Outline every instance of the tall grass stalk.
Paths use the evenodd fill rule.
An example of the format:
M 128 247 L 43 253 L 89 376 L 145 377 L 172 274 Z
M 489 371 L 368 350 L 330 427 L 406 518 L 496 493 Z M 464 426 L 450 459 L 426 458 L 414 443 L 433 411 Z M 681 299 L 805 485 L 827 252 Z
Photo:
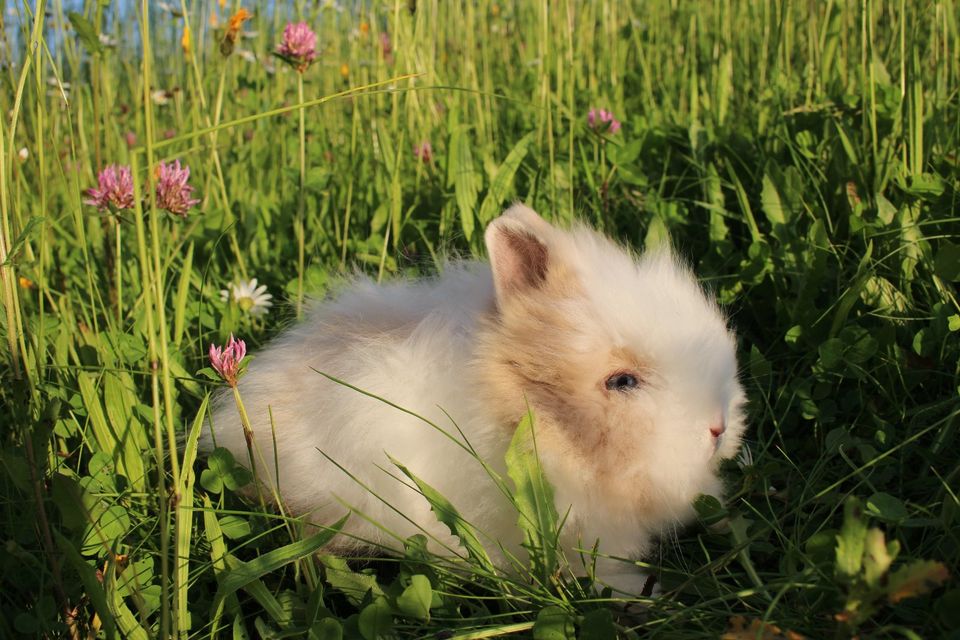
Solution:
M 136 211 L 138 242 L 141 252 L 140 259 L 148 294 L 144 298 L 150 348 L 149 358 L 150 364 L 156 458 L 158 466 L 158 500 L 160 504 L 160 559 L 161 563 L 160 634 L 163 638 L 178 631 L 176 608 L 171 608 L 170 593 L 177 591 L 175 572 L 171 582 L 170 559 L 170 547 L 177 548 L 176 541 L 170 538 L 177 535 L 177 526 L 171 531 L 171 501 L 176 499 L 175 492 L 180 486 L 179 467 L 173 418 L 172 395 L 167 344 L 166 306 L 160 252 L 160 217 L 163 213 L 157 208 L 155 183 L 154 130 L 151 89 L 153 74 L 148 1 L 142 0 L 140 9 L 142 56 L 142 91 L 144 111 L 146 178 L 143 182 L 147 192 L 150 232 L 150 255 L 147 254 L 147 240 L 143 222 L 145 211 Z M 168 487 L 166 472 L 169 462 L 174 490 L 172 494 Z M 138 183 L 139 167 L 134 156 L 134 184 Z M 169 451 L 163 446 L 165 432 Z M 151 292 L 153 296 L 152 304 L 147 302 Z M 138 209 L 141 196 L 137 195 Z
M 166 453 L 164 443 L 159 377 L 159 362 L 157 342 L 157 329 L 159 325 L 154 313 L 155 298 L 150 295 L 155 289 L 153 284 L 154 274 L 147 247 L 146 228 L 144 221 L 146 211 L 141 205 L 143 191 L 140 187 L 140 161 L 135 154 L 131 159 L 134 178 L 136 206 L 134 212 L 134 218 L 140 270 L 142 275 L 144 295 L 142 301 L 148 346 L 148 364 L 150 375 L 150 391 L 152 411 L 154 457 L 157 469 L 155 498 L 158 506 L 158 522 L 160 534 L 161 594 L 160 599 L 161 610 L 160 625 L 161 634 L 166 635 L 170 630 L 169 595 L 169 501 L 165 463 Z M 149 191 L 150 185 L 149 179 L 145 185 Z
M 305 108 L 301 107 L 298 111 L 299 121 L 299 185 L 297 215 L 294 230 L 297 241 L 297 279 L 296 302 L 296 316 L 299 320 L 302 314 L 304 291 L 303 287 L 305 250 L 305 228 L 304 224 L 305 214 L 306 182 L 306 141 Z M 297 69 L 297 87 L 298 103 L 304 105 L 304 91 L 303 70 Z
M 18 305 L 16 275 L 10 257 L 9 250 L 11 234 L 8 193 L 5 187 L 0 194 L 0 249 L 0 283 L 2 283 L 6 321 L 5 331 L 11 367 L 15 378 L 20 379 L 22 374 L 21 369 L 21 354 L 17 340 L 17 334 L 16 309 Z M 12 182 L 8 175 L 8 159 L 12 162 L 12 153 L 7 154 L 5 142 L 5 130 L 4 123 L 0 120 L 0 179 L 4 186 Z

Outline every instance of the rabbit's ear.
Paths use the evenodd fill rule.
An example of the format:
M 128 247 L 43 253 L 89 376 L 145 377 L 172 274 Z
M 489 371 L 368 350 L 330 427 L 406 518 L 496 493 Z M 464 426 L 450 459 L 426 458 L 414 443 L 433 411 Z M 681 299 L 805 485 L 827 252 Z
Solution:
M 532 209 L 521 203 L 516 203 L 502 213 L 500 219 L 509 219 L 521 223 L 543 237 L 555 231 L 554 227 L 551 225 Z
M 515 205 L 489 225 L 485 233 L 485 241 L 491 264 L 494 284 L 498 301 L 509 295 L 539 288 L 546 279 L 550 254 L 546 238 L 554 229 L 532 210 L 522 205 Z

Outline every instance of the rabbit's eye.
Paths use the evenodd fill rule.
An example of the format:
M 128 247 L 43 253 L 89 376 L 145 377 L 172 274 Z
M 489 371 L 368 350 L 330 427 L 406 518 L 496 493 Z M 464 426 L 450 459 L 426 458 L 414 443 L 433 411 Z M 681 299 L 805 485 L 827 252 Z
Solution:
M 606 389 L 624 392 L 635 388 L 640 384 L 636 376 L 630 373 L 622 372 L 618 372 L 607 379 L 605 384 Z

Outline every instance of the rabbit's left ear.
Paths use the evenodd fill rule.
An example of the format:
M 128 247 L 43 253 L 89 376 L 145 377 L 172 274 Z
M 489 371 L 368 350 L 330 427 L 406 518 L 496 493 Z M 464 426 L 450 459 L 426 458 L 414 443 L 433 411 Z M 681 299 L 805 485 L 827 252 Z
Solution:
M 539 288 L 545 282 L 551 256 L 547 240 L 555 229 L 531 209 L 522 205 L 514 205 L 489 225 L 485 233 L 485 242 L 490 260 L 498 303 L 507 296 Z

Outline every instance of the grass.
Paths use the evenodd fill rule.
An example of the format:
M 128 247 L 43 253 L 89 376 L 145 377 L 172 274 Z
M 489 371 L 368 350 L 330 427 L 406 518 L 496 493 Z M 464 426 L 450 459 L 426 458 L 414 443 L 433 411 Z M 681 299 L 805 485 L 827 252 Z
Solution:
M 960 417 L 960 224 L 957 175 L 960 140 L 958 6 L 953 0 L 899 1 L 538 2 L 358 2 L 356 11 L 303 1 L 256 13 L 228 57 L 221 53 L 224 26 L 238 5 L 88 2 L 72 20 L 59 1 L 4 5 L 0 105 L 0 332 L 6 345 L 0 365 L 1 636 L 253 636 L 486 638 L 514 634 L 536 638 L 697 637 L 957 637 L 960 590 L 946 571 L 960 567 Z M 226 456 L 195 461 L 193 444 L 215 384 L 200 375 L 208 345 L 236 332 L 256 348 L 295 319 L 304 292 L 321 292 L 356 265 L 381 279 L 430 272 L 446 254 L 481 253 L 482 227 L 515 197 L 560 222 L 579 217 L 637 247 L 668 234 L 729 309 L 736 327 L 751 410 L 750 458 L 728 468 L 729 500 L 698 502 L 700 519 L 648 559 L 665 592 L 634 617 L 577 586 L 492 576 L 477 549 L 459 566 L 425 554 L 420 539 L 410 539 L 404 558 L 359 565 L 313 555 L 330 531 L 310 532 L 235 495 L 245 472 Z M 146 204 L 119 216 L 102 215 L 82 201 L 101 167 L 129 163 Z M 181 220 L 152 206 L 154 167 L 175 157 L 189 166 L 200 204 Z M 320 59 L 301 76 L 270 55 L 289 19 L 305 19 L 320 34 Z M 278 304 L 260 319 L 219 299 L 220 288 L 254 276 L 267 285 Z M 608 107 L 624 127 L 605 139 L 585 125 L 590 107 Z M 419 162 L 411 150 L 425 140 L 435 151 L 431 162 Z

